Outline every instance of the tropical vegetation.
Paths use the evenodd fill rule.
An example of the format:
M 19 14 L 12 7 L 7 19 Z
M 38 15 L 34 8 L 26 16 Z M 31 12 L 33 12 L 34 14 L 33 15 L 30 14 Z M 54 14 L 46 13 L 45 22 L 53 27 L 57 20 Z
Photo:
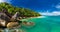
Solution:
M 27 8 L 19 7 L 14 6 L 9 3 L 7 3 L 3 2 L 5 3 L 0 3 L 0 10 L 1 12 L 3 8 L 4 9 L 8 11 L 11 15 L 16 14 L 14 13 L 19 12 L 21 17 L 35 17 L 40 16 L 42 15 L 32 10 Z

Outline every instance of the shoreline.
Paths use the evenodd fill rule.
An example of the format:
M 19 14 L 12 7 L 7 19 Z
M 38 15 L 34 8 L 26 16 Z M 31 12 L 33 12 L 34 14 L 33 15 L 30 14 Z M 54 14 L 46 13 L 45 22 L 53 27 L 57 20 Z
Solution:
M 44 18 L 46 16 L 40 16 L 36 17 L 30 17 L 23 19 L 20 20 L 23 21 L 25 21 L 23 20 L 27 21 L 27 19 L 36 18 Z

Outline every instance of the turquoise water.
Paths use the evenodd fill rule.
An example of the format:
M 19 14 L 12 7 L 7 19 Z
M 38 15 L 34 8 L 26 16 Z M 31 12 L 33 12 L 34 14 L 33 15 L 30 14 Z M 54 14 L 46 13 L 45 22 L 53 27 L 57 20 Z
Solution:
M 60 16 L 46 16 L 43 18 L 34 18 L 28 19 L 26 20 L 31 21 L 35 23 L 35 26 L 31 27 L 27 28 L 29 27 L 23 27 L 22 29 L 26 30 L 28 32 L 60 32 Z

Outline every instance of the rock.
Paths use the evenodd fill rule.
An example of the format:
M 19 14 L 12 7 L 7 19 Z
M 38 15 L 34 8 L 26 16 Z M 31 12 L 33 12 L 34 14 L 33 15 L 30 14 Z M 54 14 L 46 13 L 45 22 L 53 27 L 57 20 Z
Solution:
M 18 20 L 16 19 L 20 17 L 20 14 L 21 13 L 17 12 L 12 16 L 11 21 L 13 21 Z
M 0 29 L 0 32 L 4 32 L 4 30 L 2 29 Z
M 5 28 L 7 23 L 11 20 L 10 19 L 6 14 L 1 12 L 0 15 L 0 28 Z
M 25 22 L 24 20 L 23 25 L 30 26 L 36 25 L 35 24 L 34 22 Z
M 2 9 L 2 12 L 6 14 L 7 16 L 11 18 L 12 15 L 9 13 L 8 12 L 6 9 Z
M 10 32 L 26 32 L 24 30 L 20 29 L 14 29 L 14 30 Z
M 7 21 L 11 20 L 10 19 L 5 13 L 0 13 L 0 19 Z
M 19 23 L 17 22 L 10 22 L 7 24 L 7 28 L 17 28 L 19 25 Z
M 6 21 L 0 19 L 0 26 L 5 26 L 6 25 Z
M 8 15 L 7 13 L 6 15 L 6 11 L 2 11 L 4 12 L 0 12 L 0 28 L 7 28 L 5 27 L 10 28 L 11 28 L 15 27 L 19 25 L 19 20 L 16 19 L 20 16 L 19 12 L 15 12 L 17 13 L 13 16 L 12 17 L 11 19 Z

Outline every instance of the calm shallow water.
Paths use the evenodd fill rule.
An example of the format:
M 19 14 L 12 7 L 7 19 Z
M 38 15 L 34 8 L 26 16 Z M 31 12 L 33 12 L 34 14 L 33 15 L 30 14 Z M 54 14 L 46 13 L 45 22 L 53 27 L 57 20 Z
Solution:
M 22 29 L 26 30 L 28 32 L 60 32 L 60 16 L 47 16 L 43 18 L 36 18 L 28 19 L 26 20 L 35 22 L 35 26 L 29 28 L 27 27 L 22 27 Z

